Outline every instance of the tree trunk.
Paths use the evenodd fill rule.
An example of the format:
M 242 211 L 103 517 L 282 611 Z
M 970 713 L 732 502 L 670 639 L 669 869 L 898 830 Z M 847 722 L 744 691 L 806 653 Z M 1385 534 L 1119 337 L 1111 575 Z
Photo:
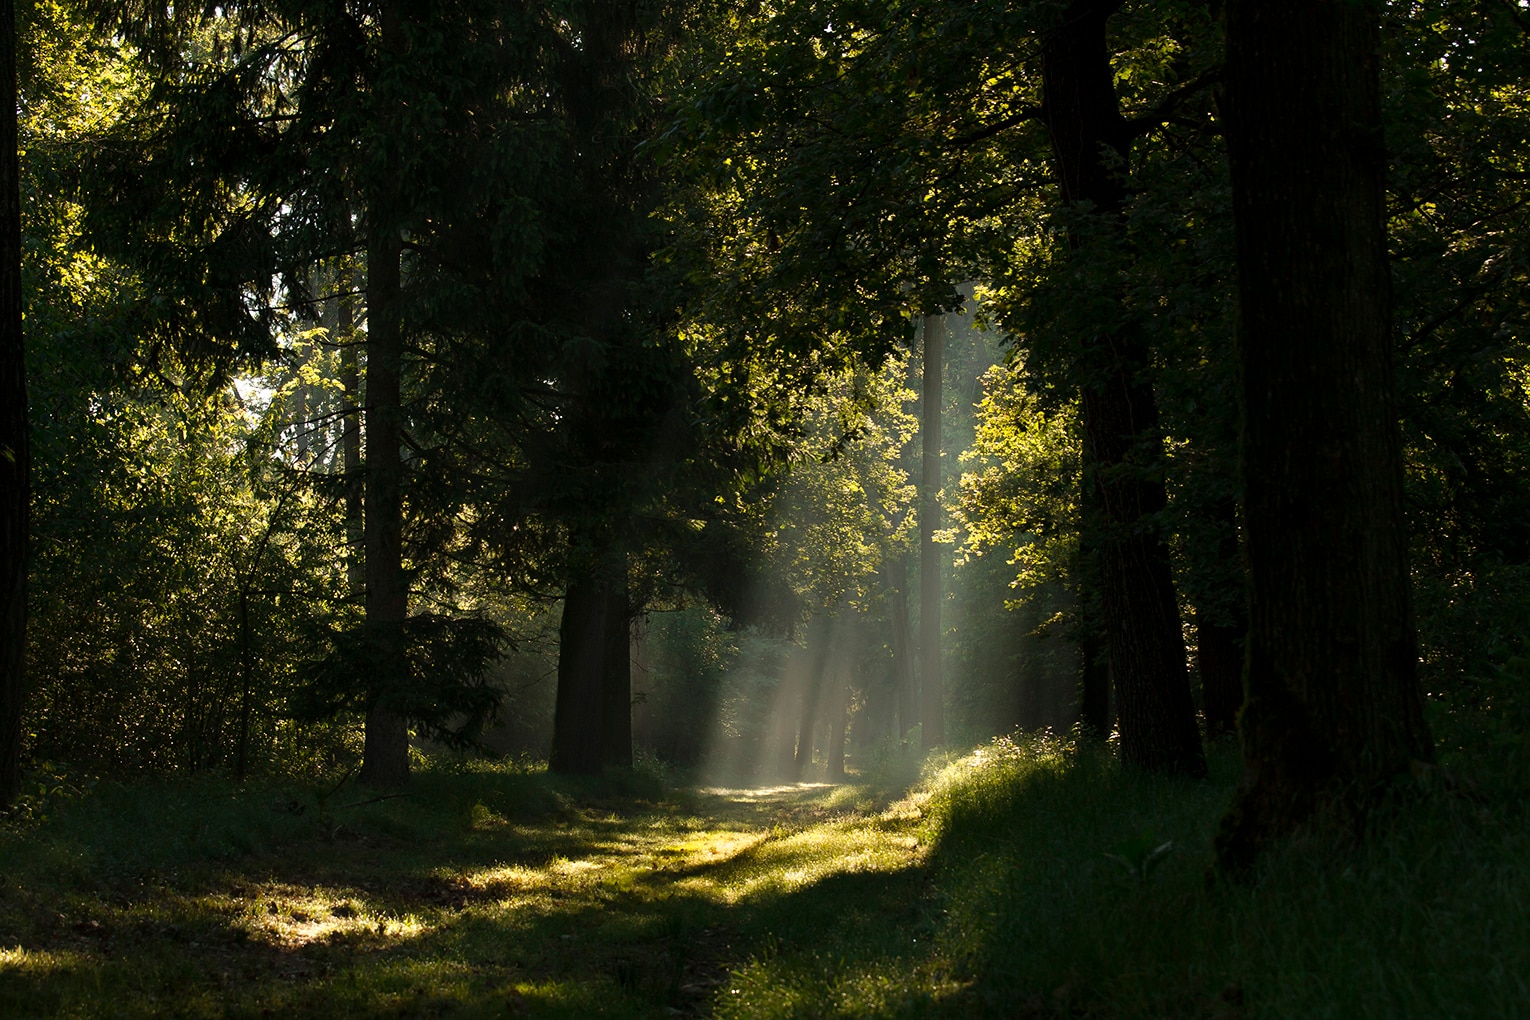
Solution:
M 1197 664 L 1201 679 L 1205 724 L 1208 737 L 1220 737 L 1235 732 L 1237 714 L 1243 703 L 1243 654 L 1246 626 L 1197 622 Z
M 1096 526 L 1093 522 L 1094 486 L 1086 479 L 1082 484 L 1081 501 L 1083 508 L 1080 545 L 1077 562 L 1079 620 L 1077 638 L 1080 661 L 1079 716 L 1086 732 L 1101 740 L 1109 738 L 1113 721 L 1110 696 L 1111 682 L 1108 654 L 1104 639 L 1098 557 L 1089 544 L 1089 538 Z
M 1099 511 L 1090 526 L 1099 558 L 1103 615 L 1124 761 L 1136 767 L 1164 773 L 1200 776 L 1206 771 L 1185 664 L 1185 652 L 1167 547 L 1150 521 L 1166 507 L 1165 489 L 1155 470 L 1163 445 L 1150 375 L 1151 355 L 1139 331 L 1127 323 L 1083 340 L 1080 354 L 1085 483 L 1093 485 Z M 1076 256 L 1092 244 L 1120 243 L 1124 224 L 1124 164 L 1130 154 L 1130 136 L 1117 104 L 1105 25 L 1121 0 L 1074 0 L 1043 39 L 1042 53 L 1045 115 L 1064 202 L 1093 211 L 1110 238 L 1087 239 L 1076 233 L 1069 239 Z
M 1417 677 L 1402 497 L 1402 462 L 1393 393 L 1388 255 L 1385 232 L 1385 160 L 1380 113 L 1377 7 L 1301 0 L 1281 5 L 1229 0 L 1226 15 L 1227 55 L 1224 77 L 1240 297 L 1238 340 L 1242 379 L 1242 463 L 1250 603 L 1248 698 L 1240 721 L 1246 771 L 1217 839 L 1219 862 L 1233 873 L 1246 869 L 1267 843 L 1322 819 L 1353 826 L 1392 779 L 1432 753 Z
M 407 588 L 402 566 L 402 470 L 400 448 L 402 433 L 401 381 L 403 344 L 400 264 L 402 249 L 399 225 L 394 218 L 399 198 L 397 182 L 383 179 L 369 195 L 367 253 L 368 354 L 367 365 L 366 577 L 366 623 L 376 656 L 376 668 L 366 720 L 361 782 L 379 786 L 398 786 L 408 781 L 408 720 L 391 709 L 389 701 L 408 681 L 403 628 L 407 615 Z M 398 59 L 398 3 L 384 4 L 381 17 L 382 52 Z M 390 109 L 384 121 L 397 120 Z
M 892 641 L 895 735 L 900 740 L 911 730 L 917 720 L 915 674 L 908 611 L 908 573 L 905 555 L 899 552 L 890 556 L 886 563 L 889 590 L 888 595 Z
M 826 757 L 827 761 L 827 778 L 832 781 L 841 781 L 846 777 L 845 762 L 846 741 L 849 718 L 849 701 L 848 678 L 843 676 L 831 677 L 835 696 L 831 712 L 832 728 L 830 733 Z
M 607 584 L 596 565 L 573 568 L 565 594 L 559 645 L 558 678 L 550 769 L 559 774 L 594 775 L 601 773 L 605 750 L 603 734 L 606 707 L 604 701 L 607 649 L 610 638 L 607 616 L 612 605 Z
M 0 0 L 0 171 L 0 809 L 10 804 L 19 792 L 27 610 L 26 601 L 30 497 L 30 449 L 22 316 L 20 211 L 16 77 L 16 18 L 12 0 Z
M 402 334 L 399 309 L 401 247 L 396 232 L 385 228 L 373 229 L 368 252 L 367 468 L 366 473 L 366 625 L 374 643 L 377 667 L 367 716 L 361 781 L 375 785 L 396 786 L 408 780 L 408 721 L 390 709 L 389 702 L 407 680 L 403 628 L 407 615 L 407 592 L 402 566 L 401 403 Z
M 602 760 L 604 765 L 630 769 L 633 763 L 632 736 L 631 618 L 628 598 L 626 557 L 621 556 L 618 571 L 606 581 L 605 639 L 602 698 Z
M 1243 703 L 1243 656 L 1247 624 L 1246 590 L 1230 607 L 1213 606 L 1204 611 L 1197 606 L 1197 664 L 1201 682 L 1207 736 L 1221 736 L 1235 731 L 1237 714 Z M 1224 530 L 1217 554 L 1223 566 L 1235 565 L 1235 575 L 1242 576 L 1242 561 L 1237 534 L 1236 504 L 1230 499 L 1216 508 L 1216 524 Z
M 928 750 L 944 744 L 943 689 L 941 670 L 941 622 L 942 576 L 940 550 L 933 538 L 940 522 L 942 387 L 945 327 L 943 314 L 924 318 L 921 424 L 922 462 L 919 515 L 921 564 L 920 586 L 921 608 L 920 626 L 922 747 Z
M 826 615 L 818 615 L 810 625 L 808 640 L 809 666 L 803 678 L 793 769 L 794 778 L 801 779 L 812 765 L 815 740 L 815 732 L 825 676 L 831 665 L 830 661 L 835 635 L 834 621 Z

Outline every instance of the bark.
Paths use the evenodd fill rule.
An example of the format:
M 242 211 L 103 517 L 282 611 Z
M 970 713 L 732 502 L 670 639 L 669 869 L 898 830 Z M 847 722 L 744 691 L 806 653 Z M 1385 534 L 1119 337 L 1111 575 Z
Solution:
M 1081 635 L 1079 646 L 1081 665 L 1080 696 L 1080 720 L 1090 733 L 1101 740 L 1110 735 L 1113 721 L 1110 700 L 1112 678 L 1103 642 L 1097 634 L 1086 632 Z
M 1155 469 L 1162 452 L 1162 435 L 1150 376 L 1151 354 L 1141 334 L 1128 323 L 1082 340 L 1080 354 L 1085 480 L 1094 487 L 1098 513 L 1088 522 L 1099 557 L 1103 621 L 1116 698 L 1123 759 L 1138 769 L 1200 777 L 1206 771 L 1185 664 L 1185 652 L 1167 547 L 1150 521 L 1166 507 L 1165 489 Z M 1119 0 L 1074 0 L 1042 41 L 1045 118 L 1064 201 L 1077 209 L 1093 211 L 1102 231 L 1114 233 L 1117 244 L 1124 229 L 1124 168 L 1130 153 L 1130 135 L 1118 106 L 1106 36 L 1106 20 L 1121 5 Z M 1076 254 L 1099 239 L 1069 238 Z
M 408 721 L 388 708 L 388 696 L 406 681 L 402 628 L 407 616 L 407 589 L 402 567 L 401 400 L 402 332 L 399 316 L 400 246 L 396 231 L 384 228 L 373 229 L 368 252 L 367 468 L 366 473 L 366 624 L 375 648 L 377 672 L 372 679 L 360 780 L 373 785 L 398 785 L 408 780 Z
M 1240 722 L 1246 774 L 1217 838 L 1219 862 L 1233 874 L 1246 869 L 1270 841 L 1324 820 L 1352 829 L 1392 779 L 1433 754 L 1417 678 L 1402 498 L 1402 469 L 1391 365 L 1389 269 L 1385 230 L 1385 163 L 1380 114 L 1377 7 L 1300 0 L 1277 6 L 1235 0 L 1226 8 L 1225 102 L 1239 277 L 1238 347 L 1242 377 L 1242 463 L 1250 606 L 1247 699 Z
M 903 553 L 897 553 L 889 557 L 886 565 L 889 585 L 889 607 L 892 641 L 895 724 L 895 736 L 901 740 L 913 726 L 917 720 L 915 674 L 908 611 L 908 578 L 907 563 Z
M 626 555 L 608 545 L 597 548 L 577 538 L 571 548 L 571 565 L 560 628 L 558 679 L 550 769 L 563 774 L 598 774 L 605 766 L 632 767 L 632 734 L 631 613 L 629 604 Z
M 606 586 L 605 643 L 604 651 L 602 701 L 602 760 L 604 765 L 630 769 L 633 763 L 632 742 L 631 616 L 629 609 L 625 557 L 623 557 L 619 576 L 610 578 Z
M 407 615 L 407 588 L 402 565 L 402 468 L 400 450 L 402 434 L 401 380 L 403 345 L 400 265 L 402 246 L 396 214 L 400 196 L 395 182 L 384 180 L 375 185 L 369 198 L 367 252 L 368 355 L 367 362 L 366 578 L 366 624 L 375 651 L 376 673 L 372 676 L 360 781 L 376 786 L 396 786 L 407 782 L 409 771 L 407 720 L 389 708 L 388 695 L 407 682 L 403 628 Z M 398 50 L 398 4 L 384 4 L 381 18 L 382 50 L 386 55 Z
M 17 125 L 15 9 L 11 0 L 0 0 L 0 171 L 0 809 L 9 805 L 20 791 L 21 714 L 25 683 L 26 586 L 29 538 L 30 454 L 22 316 L 20 211 Z
M 941 621 L 942 575 L 940 550 L 933 538 L 940 523 L 942 389 L 945 325 L 943 315 L 931 315 L 924 319 L 921 425 L 922 463 L 919 514 L 921 567 L 920 584 L 921 612 L 920 618 L 922 747 L 927 750 L 944 744 L 943 689 L 941 670 Z
M 1243 652 L 1247 626 L 1199 623 L 1197 627 L 1197 664 L 1201 679 L 1206 734 L 1210 737 L 1224 736 L 1235 731 L 1238 712 L 1243 703 Z
M 601 772 L 606 749 L 602 736 L 605 708 L 603 694 L 609 632 L 607 617 L 611 604 L 608 588 L 595 565 L 573 570 L 566 590 L 560 632 L 558 679 L 550 769 L 560 774 L 595 775 Z
M 1113 719 L 1110 700 L 1111 679 L 1100 604 L 1100 581 L 1098 573 L 1098 558 L 1087 544 L 1092 525 L 1093 487 L 1086 483 L 1082 494 L 1085 507 L 1085 522 L 1078 555 L 1079 605 L 1078 645 L 1080 661 L 1079 717 L 1086 731 L 1100 740 L 1110 736 Z

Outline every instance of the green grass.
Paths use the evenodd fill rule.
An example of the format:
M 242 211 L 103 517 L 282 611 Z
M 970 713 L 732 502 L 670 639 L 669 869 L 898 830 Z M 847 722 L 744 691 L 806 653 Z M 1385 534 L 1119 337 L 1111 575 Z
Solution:
M 932 764 L 911 793 L 886 782 L 737 789 L 665 786 L 644 773 L 578 783 L 511 766 L 429 766 L 404 797 L 376 800 L 362 790 L 232 785 L 216 779 L 59 791 L 0 829 L 0 1016 L 967 1017 L 1502 1017 L 1530 1013 L 1530 827 L 1515 797 L 1465 798 L 1436 784 L 1407 789 L 1358 851 L 1309 841 L 1281 848 L 1249 886 L 1208 883 L 1211 834 L 1238 773 L 1234 754 L 1218 750 L 1208 783 L 1162 780 L 1125 773 L 1107 752 L 1052 739 L 1015 739 Z
M 1437 785 L 1406 787 L 1358 849 L 1310 840 L 1284 846 L 1270 856 L 1249 885 L 1230 885 L 1210 879 L 1211 837 L 1237 777 L 1237 757 L 1227 746 L 1215 750 L 1209 782 L 1173 781 L 1124 772 L 1108 753 L 1051 739 L 999 741 L 949 765 L 926 784 L 929 883 L 917 917 L 896 928 L 849 920 L 821 946 L 760 953 L 737 971 L 741 994 L 721 1011 L 726 1016 L 1010 1017 L 1377 1018 L 1509 1017 L 1530 1015 L 1530 828 L 1517 800 L 1492 806 Z

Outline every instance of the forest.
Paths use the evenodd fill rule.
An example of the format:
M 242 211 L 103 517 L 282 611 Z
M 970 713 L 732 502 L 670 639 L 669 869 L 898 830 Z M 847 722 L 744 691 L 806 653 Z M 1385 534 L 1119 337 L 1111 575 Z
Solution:
M 0 0 L 0 1015 L 22 1017 L 532 1017 L 1475 1018 L 1530 1012 L 1530 1 L 1517 0 L 287 0 Z

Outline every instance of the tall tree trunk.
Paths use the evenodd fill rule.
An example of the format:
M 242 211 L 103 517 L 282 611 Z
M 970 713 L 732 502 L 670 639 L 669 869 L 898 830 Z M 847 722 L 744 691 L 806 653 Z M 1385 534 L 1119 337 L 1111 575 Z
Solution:
M 1221 737 L 1235 732 L 1238 711 L 1243 704 L 1243 649 L 1247 626 L 1230 625 L 1214 622 L 1204 622 L 1197 620 L 1197 665 L 1201 680 L 1203 706 L 1207 736 Z
M 792 764 L 794 778 L 801 779 L 812 765 L 815 740 L 815 731 L 826 672 L 830 667 L 830 657 L 835 635 L 834 621 L 826 615 L 818 615 L 810 625 L 808 640 L 809 666 L 803 677 L 795 753 Z
M 402 567 L 401 402 L 402 334 L 399 312 L 401 248 L 396 230 L 373 229 L 368 248 L 367 468 L 366 473 L 366 624 L 375 648 L 377 668 L 367 715 L 361 781 L 376 785 L 399 785 L 408 780 L 408 720 L 391 709 L 389 702 L 408 681 L 403 628 L 407 616 L 407 589 Z
M 606 706 L 604 700 L 607 650 L 610 639 L 607 617 L 611 607 L 609 583 L 602 575 L 598 562 L 575 566 L 566 589 L 560 631 L 558 678 L 550 769 L 558 774 L 597 775 L 602 770 L 605 748 L 603 733 Z
M 849 721 L 849 700 L 848 677 L 840 675 L 830 678 L 834 695 L 831 710 L 831 728 L 826 755 L 828 780 L 835 781 L 843 780 L 846 776 L 845 763 L 846 740 Z
M 1247 867 L 1266 844 L 1321 818 L 1353 824 L 1393 778 L 1433 752 L 1417 680 L 1402 495 L 1402 462 L 1393 393 L 1388 255 L 1385 232 L 1385 160 L 1380 113 L 1378 6 L 1305 0 L 1279 5 L 1230 0 L 1226 12 L 1227 56 L 1224 75 L 1240 300 L 1238 339 L 1242 376 L 1242 461 L 1250 604 L 1247 700 L 1240 722 L 1246 773 L 1216 841 L 1221 864 L 1234 873 Z
M 1082 483 L 1081 502 L 1083 508 L 1080 544 L 1076 559 L 1077 565 L 1079 618 L 1077 640 L 1080 661 L 1079 718 L 1086 731 L 1098 739 L 1109 737 L 1113 720 L 1110 700 L 1111 677 L 1104 633 L 1099 557 L 1090 544 L 1090 538 L 1096 527 L 1094 523 L 1095 486 L 1086 478 Z
M 20 791 L 21 714 L 24 689 L 27 563 L 28 559 L 30 492 L 30 448 L 22 317 L 23 303 L 20 273 L 21 254 L 16 67 L 16 24 L 14 2 L 0 0 L 0 161 L 0 808 L 9 805 Z
M 631 647 L 631 629 L 626 556 L 621 555 L 606 583 L 605 643 L 603 669 L 601 738 L 603 765 L 630 769 L 633 762 Z
M 921 423 L 922 462 L 919 514 L 921 560 L 920 592 L 921 698 L 922 747 L 927 750 L 944 744 L 943 687 L 941 671 L 941 632 L 942 568 L 940 550 L 933 538 L 940 522 L 942 389 L 945 325 L 943 314 L 924 317 Z
M 382 786 L 398 786 L 408 781 L 408 721 L 390 707 L 389 701 L 408 681 L 403 628 L 407 615 L 407 588 L 402 566 L 402 469 L 400 449 L 402 434 L 401 376 L 403 351 L 400 224 L 396 220 L 400 183 L 387 178 L 386 168 L 369 196 L 367 251 L 368 356 L 367 365 L 366 577 L 366 623 L 376 655 L 376 668 L 366 721 L 361 782 Z M 381 49 L 386 59 L 402 60 L 398 2 L 384 3 L 381 16 Z M 384 125 L 396 124 L 395 110 L 386 110 Z
M 1234 732 L 1237 714 L 1243 703 L 1243 655 L 1247 624 L 1246 592 L 1232 606 L 1226 608 L 1214 606 L 1204 611 L 1197 606 L 1197 664 L 1201 682 L 1207 736 L 1220 736 Z M 1223 566 L 1235 564 L 1237 576 L 1242 574 L 1242 561 L 1237 534 L 1236 503 L 1230 499 L 1216 507 L 1216 524 L 1224 530 L 1217 552 Z
M 901 740 L 913 727 L 917 719 L 915 674 L 908 610 L 908 571 L 905 553 L 897 552 L 889 556 L 886 562 L 888 578 L 888 595 L 892 643 L 893 667 L 895 736 Z
M 1103 612 L 1124 760 L 1133 766 L 1157 772 L 1198 776 L 1206 772 L 1185 663 L 1185 651 L 1167 546 L 1149 522 L 1166 507 L 1165 489 L 1154 470 L 1163 441 L 1150 377 L 1151 355 L 1140 332 L 1128 323 L 1081 341 L 1081 400 L 1086 484 L 1093 484 L 1099 512 L 1091 523 L 1099 556 Z M 1092 209 L 1111 238 L 1089 240 L 1076 233 L 1069 240 L 1077 257 L 1092 244 L 1120 242 L 1124 224 L 1123 167 L 1130 154 L 1130 136 L 1118 105 L 1106 35 L 1107 18 L 1122 5 L 1120 0 L 1073 0 L 1043 40 L 1042 53 L 1045 116 L 1063 198 L 1071 206 Z

